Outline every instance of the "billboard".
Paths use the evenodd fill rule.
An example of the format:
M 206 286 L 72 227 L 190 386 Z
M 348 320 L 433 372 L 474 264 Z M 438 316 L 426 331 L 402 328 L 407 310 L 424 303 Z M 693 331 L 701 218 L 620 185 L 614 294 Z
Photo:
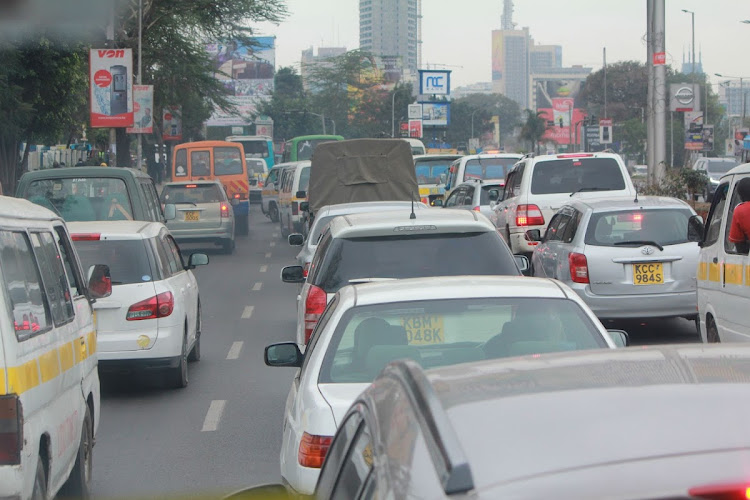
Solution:
M 168 141 L 178 141 L 182 140 L 182 129 L 181 106 L 173 106 L 168 108 L 164 108 L 162 117 L 163 133 L 163 140 Z
M 701 109 L 700 96 L 700 85 L 696 84 L 680 83 L 675 84 L 670 84 L 669 90 L 670 92 L 670 111 L 677 112 L 681 112 L 692 111 Z
M 408 125 L 408 136 L 411 138 L 423 138 L 423 124 L 422 120 L 409 120 Z
M 270 94 L 274 88 L 275 58 L 275 37 L 257 37 L 252 39 L 254 44 L 247 46 L 234 41 L 212 43 L 206 44 L 206 50 L 214 62 L 215 71 L 214 76 L 223 83 L 230 95 L 229 100 L 235 107 L 234 112 L 225 112 L 217 108 L 207 122 L 207 126 L 251 125 L 258 101 L 270 98 Z
M 581 141 L 581 122 L 586 115 L 583 109 L 583 103 L 579 102 L 578 97 L 584 81 L 580 79 L 548 79 L 548 80 L 534 80 L 534 90 L 537 109 L 547 121 L 554 121 L 554 126 L 549 127 L 543 136 L 543 140 L 552 141 L 558 144 L 572 144 Z
M 492 80 L 502 80 L 503 76 L 503 35 L 502 31 L 496 30 L 492 32 Z
M 133 69 L 131 49 L 90 49 L 89 59 L 90 75 L 90 121 L 92 127 L 129 127 L 133 125 L 133 88 L 132 81 Z
M 133 85 L 133 98 L 134 122 L 132 127 L 127 128 L 127 133 L 140 134 L 149 134 L 153 133 L 153 85 Z
M 450 95 L 450 70 L 419 70 L 419 78 L 420 84 L 419 93 L 425 95 Z
M 426 102 L 422 103 L 422 125 L 425 127 L 447 127 L 450 122 L 450 111 L 448 102 Z

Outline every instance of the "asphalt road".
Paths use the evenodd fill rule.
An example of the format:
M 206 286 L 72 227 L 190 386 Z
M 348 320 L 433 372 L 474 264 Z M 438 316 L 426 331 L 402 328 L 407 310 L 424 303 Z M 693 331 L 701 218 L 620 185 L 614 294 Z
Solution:
M 189 386 L 181 390 L 162 389 L 157 380 L 135 380 L 125 376 L 102 380 L 102 413 L 94 454 L 93 494 L 96 498 L 217 497 L 245 486 L 279 481 L 278 457 L 285 400 L 294 373 L 292 369 L 266 367 L 263 362 L 263 347 L 272 342 L 294 340 L 297 286 L 280 283 L 279 269 L 292 263 L 297 251 L 279 238 L 279 228 L 259 213 L 257 206 L 253 206 L 250 236 L 238 239 L 235 253 L 228 257 L 213 249 L 205 249 L 210 256 L 210 264 L 195 271 L 199 283 L 203 314 L 202 359 L 189 365 Z M 607 322 L 606 327 L 627 330 L 634 345 L 644 344 L 698 341 L 694 323 L 681 319 L 653 321 Z M 191 245 L 183 249 L 186 254 L 200 249 Z

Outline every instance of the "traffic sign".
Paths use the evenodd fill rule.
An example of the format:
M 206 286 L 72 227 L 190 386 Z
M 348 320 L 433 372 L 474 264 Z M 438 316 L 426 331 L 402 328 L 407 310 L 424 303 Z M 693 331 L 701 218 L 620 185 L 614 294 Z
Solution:
M 612 144 L 612 127 L 613 123 L 611 118 L 604 118 L 599 120 L 599 140 L 600 144 Z

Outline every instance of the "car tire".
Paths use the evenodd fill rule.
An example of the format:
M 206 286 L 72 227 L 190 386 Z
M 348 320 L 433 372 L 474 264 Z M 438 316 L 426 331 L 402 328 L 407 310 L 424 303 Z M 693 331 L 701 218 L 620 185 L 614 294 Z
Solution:
M 198 301 L 197 309 L 196 330 L 196 339 L 193 348 L 192 348 L 188 357 L 188 361 L 192 362 L 196 362 L 200 360 L 201 356 L 201 340 L 202 318 L 202 311 L 200 301 Z
M 282 240 L 284 240 L 288 237 L 289 233 L 288 229 L 283 223 L 280 219 L 279 223 L 280 229 L 280 236 Z
M 92 414 L 87 403 L 86 407 L 78 452 L 74 466 L 68 479 L 58 496 L 61 498 L 89 499 L 91 495 L 91 488 L 93 461 L 93 444 L 94 440 Z
M 707 337 L 707 343 L 720 343 L 721 341 L 719 334 L 718 329 L 714 320 L 711 316 L 708 316 L 706 321 Z
M 279 213 L 277 205 L 275 203 L 271 203 L 270 205 L 269 203 L 269 216 L 271 221 L 274 222 L 279 222 Z
M 188 355 L 187 348 L 187 328 L 186 328 L 183 336 L 181 352 L 178 366 L 170 370 L 169 376 L 170 380 L 170 385 L 174 388 L 178 389 L 187 387 L 188 383 L 188 365 L 187 361 Z
M 42 456 L 38 456 L 38 457 L 33 489 L 32 491 L 31 500 L 47 500 L 47 476 Z
M 249 221 L 249 215 L 241 215 L 239 216 L 235 216 L 235 235 L 244 236 L 248 235 L 249 231 L 248 223 Z
M 235 246 L 235 240 L 232 238 L 228 239 L 227 239 L 222 242 L 223 252 L 230 255 L 234 252 Z

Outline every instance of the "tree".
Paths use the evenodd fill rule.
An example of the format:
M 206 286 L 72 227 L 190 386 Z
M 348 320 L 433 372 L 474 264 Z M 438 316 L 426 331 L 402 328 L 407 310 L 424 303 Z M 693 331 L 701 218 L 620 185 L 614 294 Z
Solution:
M 300 76 L 293 67 L 281 67 L 276 73 L 274 80 L 274 90 L 269 99 L 260 103 L 257 110 L 256 117 L 263 115 L 271 117 L 274 122 L 274 135 L 279 138 L 286 139 L 310 133 L 321 129 L 320 120 L 307 112 L 311 106 Z
M 474 137 L 479 137 L 484 133 L 492 129 L 494 125 L 490 121 L 493 116 L 499 116 L 499 123 L 501 142 L 506 138 L 511 136 L 520 124 L 520 108 L 516 102 L 500 94 L 473 94 L 465 97 L 453 100 L 451 104 L 451 122 L 448 128 L 446 136 L 447 141 L 454 144 L 464 141 L 471 137 L 472 129 L 472 116 L 473 114 Z
M 637 61 L 621 61 L 607 65 L 607 118 L 612 118 L 615 123 L 621 123 L 632 118 L 641 118 L 646 111 L 646 104 L 648 92 L 648 75 L 646 65 Z M 604 117 L 604 68 L 589 74 L 578 97 L 587 111 L 600 117 Z
M 527 118 L 521 130 L 521 139 L 529 143 L 530 147 L 530 150 L 538 152 L 538 145 L 540 141 L 547 129 L 547 121 L 543 111 L 534 112 L 526 108 Z

